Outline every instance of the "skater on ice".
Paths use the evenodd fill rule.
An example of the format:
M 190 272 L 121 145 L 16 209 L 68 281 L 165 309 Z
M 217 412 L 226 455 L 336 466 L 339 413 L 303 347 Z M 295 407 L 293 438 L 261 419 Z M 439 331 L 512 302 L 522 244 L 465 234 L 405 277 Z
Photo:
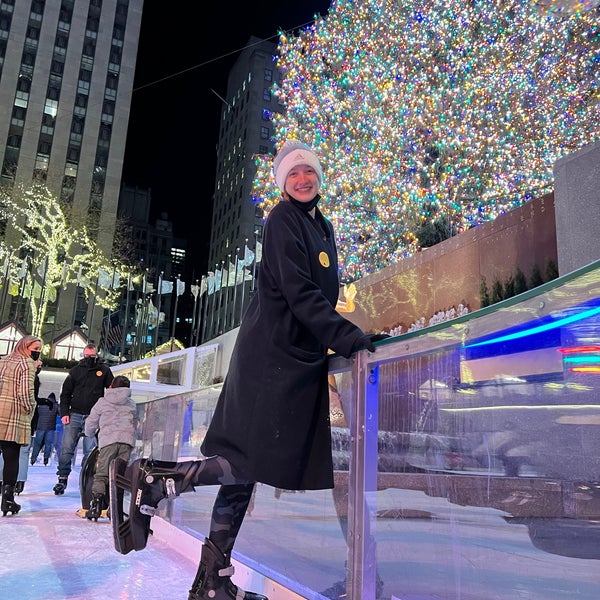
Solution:
M 144 548 L 150 529 L 150 519 L 162 499 L 190 491 L 201 485 L 221 485 L 214 504 L 209 534 L 204 543 L 197 574 L 187 600 L 266 600 L 264 595 L 240 590 L 232 581 L 231 553 L 257 481 L 277 488 L 299 490 L 334 488 L 329 415 L 327 348 L 347 357 L 363 348 L 375 351 L 371 338 L 335 310 L 339 289 L 337 254 L 333 228 L 318 208 L 322 171 L 319 159 L 312 149 L 299 141 L 286 141 L 274 160 L 274 177 L 283 197 L 267 217 L 263 239 L 263 250 L 258 287 L 239 330 L 230 365 L 214 414 L 201 449 L 207 459 L 172 463 L 141 458 L 130 465 L 116 459 L 111 465 L 111 515 L 116 549 L 123 553 Z M 131 497 L 131 505 L 123 507 L 125 497 Z
M 5 517 L 9 512 L 15 516 L 22 507 L 14 501 L 15 487 L 17 480 L 21 447 L 29 445 L 31 436 L 31 424 L 36 404 L 34 384 L 37 369 L 41 364 L 39 360 L 43 341 L 36 336 L 26 335 L 17 342 L 12 352 L 0 359 L 0 379 L 2 383 L 0 393 L 0 448 L 4 462 L 2 472 L 2 496 L 0 509 Z
M 84 434 L 85 420 L 96 402 L 110 385 L 114 377 L 109 367 L 104 364 L 99 357 L 96 344 L 90 343 L 85 346 L 82 359 L 78 364 L 71 368 L 63 384 L 60 396 L 60 408 L 61 420 L 64 426 L 61 449 L 57 471 L 58 480 L 52 491 L 57 495 L 64 494 L 71 471 L 72 460 L 78 444 L 80 436 Z M 96 444 L 95 438 L 83 437 L 83 456 L 82 463 Z
M 130 381 L 127 377 L 119 375 L 114 378 L 110 387 L 92 408 L 90 414 L 85 421 L 85 436 L 91 438 L 97 435 L 99 452 L 92 487 L 92 497 L 86 517 L 91 520 L 96 520 L 100 517 L 108 498 L 109 463 L 116 457 L 128 462 L 135 443 L 135 434 L 137 423 L 137 407 L 131 396 Z
M 54 392 L 50 392 L 45 403 L 38 403 L 38 418 L 35 430 L 30 460 L 31 465 L 35 464 L 40 453 L 43 448 L 43 464 L 48 466 L 54 446 L 56 429 L 56 418 L 59 413 L 58 403 Z

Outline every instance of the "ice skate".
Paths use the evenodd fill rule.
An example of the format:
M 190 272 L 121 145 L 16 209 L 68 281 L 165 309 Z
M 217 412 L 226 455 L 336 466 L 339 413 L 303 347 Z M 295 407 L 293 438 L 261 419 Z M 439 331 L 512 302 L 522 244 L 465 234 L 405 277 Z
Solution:
M 0 509 L 5 517 L 9 512 L 13 515 L 17 514 L 22 507 L 14 501 L 14 486 L 8 485 L 2 485 L 2 497 Z
M 94 493 L 89 505 L 89 508 L 86 512 L 86 519 L 91 520 L 97 521 L 102 515 L 103 506 L 104 502 L 104 494 Z
M 193 490 L 191 481 L 201 461 L 174 462 L 154 461 L 147 459 L 138 459 L 130 465 L 122 459 L 117 458 L 111 461 L 109 470 L 110 510 L 115 548 L 119 553 L 126 554 L 132 550 L 141 551 L 146 545 L 150 531 L 150 520 L 156 513 L 159 502 L 166 498 L 174 498 L 184 491 Z
M 57 484 L 54 486 L 53 490 L 56 496 L 57 495 L 63 495 L 67 486 L 68 478 L 63 476 L 59 476 Z
M 20 495 L 24 490 L 25 482 L 23 481 L 17 481 L 14 487 L 14 492 L 16 495 Z
M 231 581 L 231 577 L 234 573 L 234 568 L 231 564 L 230 558 L 222 553 L 219 549 L 210 539 L 206 538 L 202 550 L 200 563 L 196 577 L 189 592 L 188 600 L 269 600 L 266 596 L 252 592 L 242 590 Z

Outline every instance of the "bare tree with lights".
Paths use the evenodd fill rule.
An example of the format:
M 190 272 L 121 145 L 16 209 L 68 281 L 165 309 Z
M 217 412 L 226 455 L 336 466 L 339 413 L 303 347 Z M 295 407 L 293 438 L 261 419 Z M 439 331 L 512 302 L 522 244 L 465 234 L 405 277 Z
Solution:
M 105 308 L 114 308 L 120 295 L 117 274 L 124 269 L 113 263 L 103 252 L 84 226 L 75 226 L 64 212 L 58 199 L 42 184 L 34 183 L 27 186 L 21 185 L 0 188 L 0 202 L 1 218 L 5 226 L 5 235 L 0 245 L 0 257 L 4 262 L 2 286 L 3 309 L 8 295 L 14 296 L 25 303 L 25 313 L 28 317 L 33 335 L 42 336 L 48 305 L 57 300 L 57 294 L 69 285 L 76 285 L 84 290 L 88 303 L 93 295 L 96 303 Z

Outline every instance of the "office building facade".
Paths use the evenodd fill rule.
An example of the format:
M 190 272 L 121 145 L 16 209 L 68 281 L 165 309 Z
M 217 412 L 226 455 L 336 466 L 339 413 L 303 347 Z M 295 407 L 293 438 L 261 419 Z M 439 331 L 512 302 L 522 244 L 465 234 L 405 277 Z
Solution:
M 44 183 L 54 197 L 59 198 L 73 222 L 83 222 L 106 256 L 111 256 L 116 221 L 124 153 L 142 12 L 143 0 L 1 0 L 0 5 L 0 176 L 3 186 L 35 181 Z M 73 327 L 73 321 L 87 324 L 90 337 L 96 338 L 102 314 L 99 309 L 93 315 L 93 304 L 72 286 L 63 293 L 59 307 L 55 306 L 47 313 L 54 335 Z M 23 317 L 14 313 L 14 306 L 7 305 L 2 318 Z
M 254 250 L 257 238 L 260 239 L 263 225 L 262 212 L 252 201 L 252 187 L 256 169 L 253 157 L 258 154 L 270 154 L 274 152 L 271 114 L 282 111 L 283 107 L 272 93 L 273 83 L 281 78 L 274 59 L 276 44 L 252 36 L 229 74 L 227 92 L 222 111 L 217 152 L 217 168 L 208 266 L 209 271 L 224 270 L 228 278 L 231 266 L 236 264 L 236 257 L 243 258 L 245 245 Z M 231 329 L 239 324 L 241 314 L 251 292 L 252 282 L 247 282 L 242 292 L 242 286 L 225 286 L 208 298 L 203 339 L 209 339 L 220 332 Z

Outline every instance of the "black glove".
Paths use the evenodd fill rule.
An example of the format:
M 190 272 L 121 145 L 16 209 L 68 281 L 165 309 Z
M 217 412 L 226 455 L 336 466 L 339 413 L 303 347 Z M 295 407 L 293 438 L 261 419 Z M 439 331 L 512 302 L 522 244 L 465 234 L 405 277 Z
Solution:
M 389 334 L 383 333 L 380 333 L 376 334 L 368 334 L 368 338 L 369 337 L 371 342 L 374 343 L 387 339 L 391 337 Z
M 358 339 L 354 346 L 353 351 L 354 352 L 364 349 L 368 350 L 370 352 L 375 352 L 375 348 L 374 343 L 390 337 L 388 334 L 381 333 L 379 334 L 367 334 L 362 337 Z
M 45 405 L 51 408 L 52 406 L 52 402 L 47 398 L 38 398 L 37 402 L 38 406 Z

